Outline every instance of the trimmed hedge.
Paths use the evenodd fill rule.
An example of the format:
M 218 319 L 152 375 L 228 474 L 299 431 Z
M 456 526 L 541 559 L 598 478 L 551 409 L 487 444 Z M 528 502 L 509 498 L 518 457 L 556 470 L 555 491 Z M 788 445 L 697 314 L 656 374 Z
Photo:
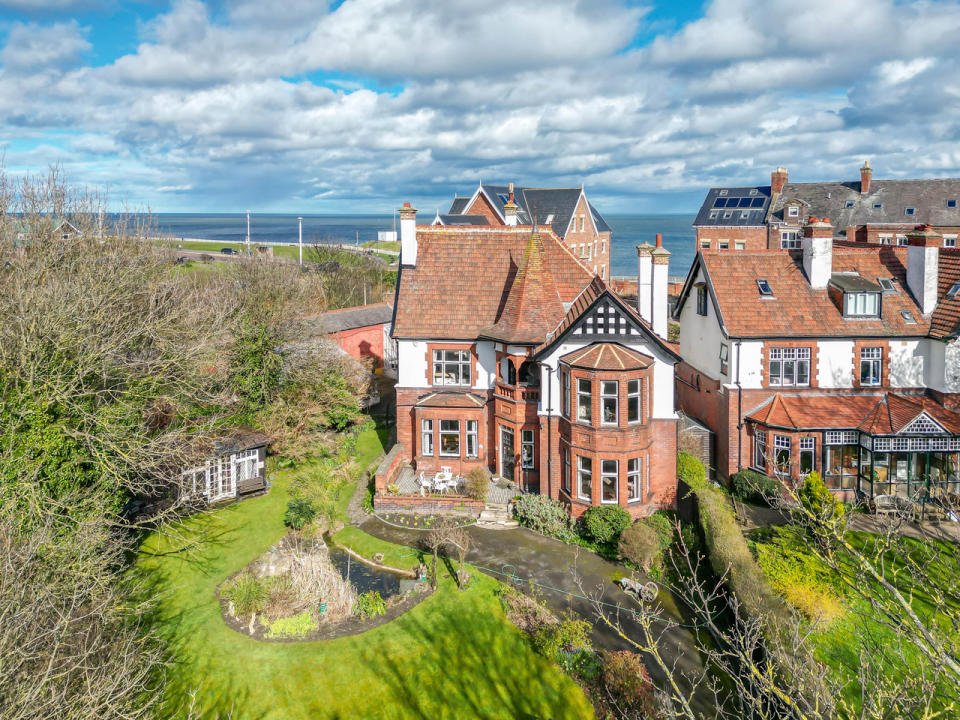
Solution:
M 588 538 L 601 545 L 616 543 L 622 531 L 630 526 L 632 519 L 629 513 L 619 505 L 603 505 L 590 507 L 582 516 L 582 522 Z
M 768 506 L 770 498 L 782 496 L 783 488 L 780 482 L 768 476 L 751 470 L 746 469 L 731 475 L 731 494 L 743 501 Z
M 729 498 L 718 488 L 706 481 L 705 470 L 699 460 L 685 453 L 680 453 L 678 460 L 678 475 L 690 488 L 697 501 L 699 516 L 712 569 L 718 577 L 726 574 L 726 582 L 748 616 L 765 620 L 769 629 L 791 617 L 787 606 L 770 585 L 761 569 L 757 564 L 737 523 Z

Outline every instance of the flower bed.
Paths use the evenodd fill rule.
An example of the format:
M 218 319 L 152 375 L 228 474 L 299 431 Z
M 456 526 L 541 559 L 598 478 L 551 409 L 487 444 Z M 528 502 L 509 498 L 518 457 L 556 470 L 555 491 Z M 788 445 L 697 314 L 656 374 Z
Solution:
M 430 530 L 442 519 L 461 527 L 472 524 L 475 520 L 471 517 L 460 515 L 444 515 L 397 512 L 389 512 L 385 513 L 378 513 L 378 517 L 385 522 L 392 525 L 410 529 L 425 530 Z

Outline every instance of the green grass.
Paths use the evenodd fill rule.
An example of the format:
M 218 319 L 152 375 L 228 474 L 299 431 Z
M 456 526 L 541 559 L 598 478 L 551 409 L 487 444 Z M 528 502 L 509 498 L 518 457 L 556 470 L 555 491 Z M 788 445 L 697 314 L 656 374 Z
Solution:
M 401 248 L 401 243 L 398 241 L 370 241 L 362 244 L 363 247 L 378 250 L 387 250 L 397 252 L 399 252 Z
M 143 543 L 136 567 L 150 582 L 159 602 L 155 626 L 168 640 L 175 658 L 166 687 L 165 708 L 171 716 L 184 716 L 188 693 L 195 691 L 199 718 L 226 717 L 266 720 L 308 718 L 580 718 L 593 716 L 579 688 L 556 667 L 534 654 L 520 634 L 505 618 L 496 594 L 497 582 L 477 572 L 468 591 L 458 591 L 452 579 L 443 574 L 436 593 L 396 620 L 362 634 L 330 641 L 263 643 L 233 631 L 223 622 L 214 592 L 217 585 L 277 542 L 287 532 L 282 522 L 291 477 L 297 470 L 276 472 L 272 492 L 196 517 L 162 534 L 151 534 Z M 381 550 L 391 563 L 412 552 L 375 539 L 349 527 L 336 538 L 366 556 Z M 364 457 L 374 452 L 375 446 L 370 438 L 358 444 Z M 404 557 L 405 564 L 413 566 L 416 558 Z
M 183 250 L 203 252 L 218 252 L 223 248 L 229 247 L 238 251 L 245 256 L 247 251 L 245 243 L 236 242 L 190 241 L 165 241 L 160 244 L 176 249 L 179 244 Z M 287 244 L 285 245 L 273 245 L 274 256 L 291 259 L 299 259 L 299 247 L 295 244 Z M 330 253 L 335 253 L 342 265 L 353 265 L 361 256 L 349 251 L 338 251 L 331 249 Z M 373 253 L 378 257 L 388 263 L 395 263 L 397 257 L 380 253 Z M 311 258 L 310 246 L 304 244 L 304 261 L 308 262 Z M 252 253 L 256 254 L 257 242 L 251 242 Z

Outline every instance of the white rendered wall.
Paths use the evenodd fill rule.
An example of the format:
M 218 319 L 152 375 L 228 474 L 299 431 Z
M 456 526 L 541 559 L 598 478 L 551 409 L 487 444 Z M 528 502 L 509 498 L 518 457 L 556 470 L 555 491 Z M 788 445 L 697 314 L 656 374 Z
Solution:
M 496 356 L 493 341 L 477 341 L 476 345 L 478 358 L 476 376 L 473 387 L 476 389 L 488 390 L 494 386 L 496 379 Z
M 763 343 L 759 341 L 743 341 L 740 345 L 740 384 L 742 388 L 747 389 L 761 388 L 763 379 Z M 729 382 L 733 385 L 736 381 L 737 366 L 733 363 L 736 363 L 736 346 L 734 342 L 731 355 L 732 361 L 730 370 L 731 374 Z
M 854 342 L 845 340 L 818 341 L 818 368 L 817 385 L 822 388 L 852 388 L 854 381 Z
M 724 382 L 733 382 L 734 365 L 732 361 L 730 367 L 731 376 L 722 378 L 720 374 L 720 344 L 726 341 L 713 305 L 708 295 L 706 316 L 700 315 L 696 312 L 697 300 L 697 291 L 695 287 L 684 304 L 678 321 L 680 325 L 680 354 L 684 361 L 707 377 Z M 702 270 L 694 281 L 703 281 Z M 733 348 L 731 347 L 731 361 L 733 360 Z
M 426 341 L 398 340 L 398 385 L 402 387 L 425 387 L 429 385 L 427 377 L 427 364 L 426 360 L 427 346 Z
M 945 349 L 945 364 L 944 383 L 946 392 L 960 392 L 960 338 L 947 345 Z
M 904 341 L 894 340 L 889 343 L 890 386 L 895 387 L 920 387 L 924 385 L 924 359 L 922 351 L 925 344 L 915 340 Z

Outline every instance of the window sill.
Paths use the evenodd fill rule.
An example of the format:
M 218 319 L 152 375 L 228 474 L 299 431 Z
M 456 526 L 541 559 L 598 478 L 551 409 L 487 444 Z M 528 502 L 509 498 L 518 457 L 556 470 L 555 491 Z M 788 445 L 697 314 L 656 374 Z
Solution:
M 604 505 L 620 505 L 619 500 L 613 499 L 615 500 L 601 500 L 601 504 Z
M 628 499 L 628 504 L 633 504 L 638 503 L 642 501 L 642 498 L 638 497 L 639 498 Z

